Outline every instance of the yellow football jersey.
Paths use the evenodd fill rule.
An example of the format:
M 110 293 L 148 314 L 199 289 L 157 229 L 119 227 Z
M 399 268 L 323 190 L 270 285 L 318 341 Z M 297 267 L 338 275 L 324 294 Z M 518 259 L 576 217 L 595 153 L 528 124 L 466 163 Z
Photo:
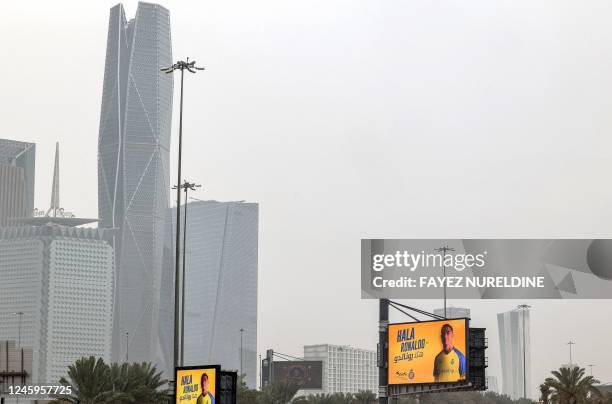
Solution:
M 200 395 L 197 400 L 197 404 L 213 404 L 215 403 L 214 398 L 210 392 L 204 396 Z
M 433 374 L 437 382 L 452 382 L 462 380 L 466 377 L 466 363 L 465 356 L 460 351 L 455 348 L 447 354 L 443 351 L 438 354 L 435 359 Z

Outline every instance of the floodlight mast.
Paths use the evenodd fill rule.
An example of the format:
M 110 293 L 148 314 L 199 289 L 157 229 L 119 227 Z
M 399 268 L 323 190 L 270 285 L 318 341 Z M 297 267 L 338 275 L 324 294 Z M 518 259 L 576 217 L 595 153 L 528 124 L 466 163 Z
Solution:
M 189 190 L 195 191 L 198 188 L 202 186 L 194 183 L 190 183 L 185 179 L 184 182 L 179 186 L 173 186 L 173 189 L 183 189 L 185 193 L 184 218 L 183 235 L 182 269 L 182 273 L 181 277 L 183 281 L 181 287 L 181 307 L 180 334 L 180 362 L 181 366 L 184 366 L 184 327 L 185 305 L 185 288 L 186 268 L 186 259 L 187 227 L 188 193 Z
M 177 188 L 176 225 L 175 263 L 175 292 L 174 345 L 174 354 L 173 361 L 174 367 L 179 366 L 179 345 L 180 299 L 179 286 L 182 281 L 180 278 L 181 273 L 180 268 L 180 221 L 181 188 Z M 188 57 L 185 61 L 178 61 L 171 66 L 161 69 L 162 72 L 169 74 L 180 69 L 181 74 L 180 95 L 179 135 L 178 152 L 178 177 L 177 184 L 181 184 L 182 171 L 181 173 L 182 161 L 182 132 L 183 110 L 184 80 L 184 71 L 186 70 L 191 73 L 195 73 L 199 70 L 204 70 L 204 68 L 196 66 L 194 61 L 190 61 Z
M 443 246 L 443 247 L 435 249 L 435 251 L 443 254 L 442 265 L 443 263 L 443 272 L 444 284 L 443 288 L 444 312 L 444 317 L 447 318 L 447 301 L 446 278 L 446 264 L 445 266 L 446 256 L 447 252 L 453 252 L 456 250 L 455 249 L 447 246 Z

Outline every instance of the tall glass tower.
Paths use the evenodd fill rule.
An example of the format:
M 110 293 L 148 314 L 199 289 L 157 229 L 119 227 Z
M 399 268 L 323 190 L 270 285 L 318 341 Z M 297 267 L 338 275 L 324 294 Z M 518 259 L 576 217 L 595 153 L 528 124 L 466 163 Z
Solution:
M 172 64 L 172 58 L 169 11 L 159 5 L 140 2 L 134 19 L 127 21 L 123 7 L 120 3 L 110 10 L 98 147 L 98 185 L 99 227 L 119 229 L 114 241 L 116 268 L 113 337 L 113 361 L 124 361 L 128 353 L 130 361 L 151 361 L 163 369 L 171 365 L 171 354 L 160 340 L 160 291 L 162 282 L 165 223 L 169 205 L 169 157 L 173 80 L 171 75 L 165 74 L 159 70 Z
M 529 310 L 513 310 L 511 311 L 498 314 L 498 324 L 502 371 L 502 382 L 503 393 L 515 400 L 525 397 L 531 397 L 531 360 L 530 337 L 530 315 Z
M 257 203 L 205 201 L 187 203 L 188 222 L 187 227 L 185 279 L 185 333 L 184 365 L 189 366 L 211 363 L 221 365 L 224 369 L 242 371 L 247 385 L 252 388 L 257 387 L 257 314 L 258 272 L 258 236 L 259 208 Z M 172 210 L 173 222 L 177 214 Z

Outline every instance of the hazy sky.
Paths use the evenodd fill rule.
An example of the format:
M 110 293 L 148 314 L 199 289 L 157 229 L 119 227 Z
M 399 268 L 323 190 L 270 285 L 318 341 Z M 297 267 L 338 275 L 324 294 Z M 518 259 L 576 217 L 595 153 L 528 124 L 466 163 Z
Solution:
M 186 81 L 184 170 L 186 177 L 204 185 L 197 198 L 260 202 L 259 352 L 271 347 L 284 353 L 301 354 L 303 344 L 330 342 L 374 349 L 377 336 L 377 302 L 360 300 L 360 239 L 370 237 L 543 237 L 612 236 L 612 189 L 609 185 L 612 114 L 612 2 L 603 1 L 516 1 L 427 1 L 371 0 L 162 1 L 171 12 L 174 59 L 190 56 L 207 69 Z M 63 206 L 81 216 L 97 216 L 97 140 L 109 9 L 116 1 L 58 1 L 14 1 L 3 4 L 0 43 L 3 55 L 0 65 L 0 137 L 37 142 L 36 207 L 45 208 L 49 205 L 54 142 L 61 141 L 61 189 Z M 576 340 L 574 359 L 582 365 L 595 364 L 594 374 L 612 383 L 612 362 L 603 360 L 601 348 L 608 348 L 612 327 L 609 318 L 610 300 L 533 302 L 534 390 L 552 368 L 568 361 L 567 340 Z M 491 374 L 501 376 L 495 313 L 513 308 L 519 301 L 471 301 L 473 323 L 489 329 Z M 413 300 L 412 304 L 432 308 L 441 302 Z M 135 14 L 136 1 L 126 1 L 127 15 Z

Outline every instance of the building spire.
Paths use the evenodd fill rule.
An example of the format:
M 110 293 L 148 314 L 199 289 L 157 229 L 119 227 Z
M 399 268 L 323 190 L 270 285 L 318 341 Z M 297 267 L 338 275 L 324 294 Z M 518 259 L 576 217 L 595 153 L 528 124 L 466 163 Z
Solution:
M 57 214 L 60 209 L 59 186 L 59 142 L 56 142 L 55 160 L 53 177 L 52 188 L 51 202 L 50 207 L 45 216 L 49 216 L 50 213 L 52 213 L 52 217 L 57 217 Z

